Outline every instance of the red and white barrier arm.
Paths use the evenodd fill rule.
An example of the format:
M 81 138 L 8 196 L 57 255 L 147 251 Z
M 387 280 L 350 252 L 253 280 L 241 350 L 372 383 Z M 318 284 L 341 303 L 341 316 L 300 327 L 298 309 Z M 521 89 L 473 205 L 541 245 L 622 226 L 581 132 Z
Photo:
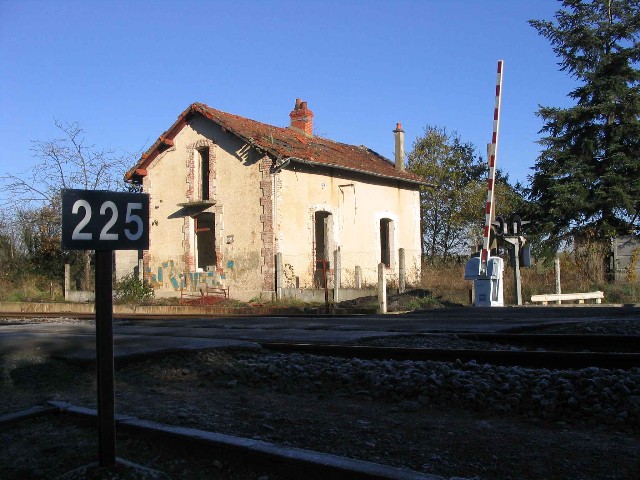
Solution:
M 500 120 L 500 114 L 502 87 L 503 67 L 503 60 L 498 61 L 494 115 L 493 130 L 491 146 L 491 150 L 488 162 L 489 166 L 488 177 L 488 190 L 486 207 L 485 212 L 485 222 L 483 242 L 483 246 L 481 254 L 481 260 L 480 275 L 486 275 L 487 271 L 487 262 L 489 257 L 491 224 L 493 219 L 494 211 L 494 196 L 495 170 L 498 148 L 498 136 Z

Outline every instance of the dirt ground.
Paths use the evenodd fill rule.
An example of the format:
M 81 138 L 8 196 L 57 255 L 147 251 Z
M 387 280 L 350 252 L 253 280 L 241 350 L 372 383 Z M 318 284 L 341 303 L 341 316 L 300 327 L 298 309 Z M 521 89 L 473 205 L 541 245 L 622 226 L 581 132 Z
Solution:
M 158 422 L 252 438 L 287 446 L 292 446 L 405 468 L 448 478 L 456 476 L 475 479 L 638 479 L 640 470 L 640 431 L 611 426 L 551 422 L 516 414 L 499 414 L 484 411 L 375 398 L 365 393 L 284 390 L 266 382 L 259 383 L 243 382 L 232 376 L 207 374 L 224 355 L 208 355 L 192 352 L 129 364 L 116 372 L 116 412 Z M 97 436 L 94 429 L 62 415 L 49 415 L 0 430 L 0 479 L 54 478 L 97 459 Z M 1 357 L 0 414 L 18 411 L 53 399 L 95 409 L 96 404 L 95 377 L 92 367 L 67 364 L 47 357 Z M 246 464 L 230 458 L 223 452 L 213 452 L 167 444 L 159 440 L 118 432 L 118 456 L 164 473 L 169 478 L 202 478 L 272 480 L 286 478 L 267 466 Z M 109 478 L 156 478 L 124 473 Z M 231 359 L 236 352 L 226 352 Z

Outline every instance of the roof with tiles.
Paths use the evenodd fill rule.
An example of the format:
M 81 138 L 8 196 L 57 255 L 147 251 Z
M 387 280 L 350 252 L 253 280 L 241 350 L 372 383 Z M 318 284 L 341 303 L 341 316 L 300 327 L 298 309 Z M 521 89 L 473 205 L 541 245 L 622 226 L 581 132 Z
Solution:
M 146 175 L 146 168 L 157 155 L 173 145 L 173 139 L 194 115 L 201 115 L 214 122 L 260 151 L 264 152 L 279 162 L 286 161 L 329 167 L 356 172 L 380 178 L 393 179 L 410 183 L 424 185 L 424 180 L 419 176 L 411 172 L 396 169 L 393 163 L 367 147 L 350 145 L 311 135 L 298 128 L 291 127 L 281 128 L 215 109 L 201 103 L 194 103 L 187 108 L 173 125 L 159 138 L 126 175 L 126 180 L 135 181 Z M 292 113 L 292 124 L 295 125 L 293 116 L 295 109 Z

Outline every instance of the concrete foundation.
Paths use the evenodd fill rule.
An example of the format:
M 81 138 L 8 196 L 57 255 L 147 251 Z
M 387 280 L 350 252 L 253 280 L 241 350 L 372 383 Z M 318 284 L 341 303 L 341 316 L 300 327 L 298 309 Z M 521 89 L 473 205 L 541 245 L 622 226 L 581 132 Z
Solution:
M 293 299 L 305 302 L 314 302 L 321 303 L 325 301 L 325 289 L 305 289 L 283 288 L 282 291 L 282 299 Z M 362 297 L 371 296 L 376 295 L 376 289 L 374 288 L 353 289 L 345 288 L 339 288 L 339 301 L 351 300 Z M 329 300 L 333 301 L 334 288 L 329 290 Z
M 92 291 L 65 291 L 65 300 L 71 302 L 95 302 L 95 293 Z

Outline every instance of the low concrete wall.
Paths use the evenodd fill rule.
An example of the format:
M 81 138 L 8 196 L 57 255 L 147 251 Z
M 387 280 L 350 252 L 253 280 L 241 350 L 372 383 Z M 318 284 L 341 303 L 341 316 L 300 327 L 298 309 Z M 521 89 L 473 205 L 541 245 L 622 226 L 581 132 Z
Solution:
M 258 290 L 250 290 L 240 291 L 231 289 L 229 293 L 230 295 L 230 299 L 237 300 L 243 302 L 248 302 L 256 300 L 267 301 L 272 301 L 274 298 L 274 292 L 265 292 Z M 154 288 L 154 298 L 180 298 L 180 290 Z
M 261 306 L 229 307 L 218 305 L 113 305 L 113 316 L 173 316 L 177 317 L 184 316 L 203 316 L 226 315 L 232 316 L 237 315 L 279 315 L 300 314 L 299 309 L 284 307 Z M 95 315 L 95 303 L 52 303 L 0 302 L 0 312 L 4 314 L 14 314 L 18 316 L 22 314 L 40 314 L 45 315 L 49 314 L 74 316 L 75 315 Z
M 71 302 L 95 302 L 95 293 L 92 291 L 67 291 L 66 293 L 65 300 Z
M 325 289 L 306 289 L 284 288 L 282 290 L 282 295 L 283 299 L 294 299 L 306 302 L 312 302 L 323 303 L 325 300 Z M 342 288 L 339 291 L 340 301 L 351 300 L 362 297 L 377 295 L 377 290 L 373 288 L 352 289 Z M 329 288 L 329 301 L 333 301 L 334 290 Z
M 71 267 L 69 264 L 65 264 L 64 277 L 64 297 L 65 301 L 72 302 L 95 302 L 95 295 L 94 291 L 89 291 L 71 290 Z
M 27 313 L 31 314 L 36 313 L 53 313 L 58 314 L 62 313 L 75 314 L 94 314 L 94 303 L 56 303 L 52 302 L 42 303 L 18 302 L 0 302 L 0 312 L 7 314 L 10 313 Z
M 283 315 L 303 313 L 299 309 L 284 307 L 262 306 L 258 305 L 242 307 L 230 307 L 219 305 L 113 305 L 113 316 L 155 316 L 191 316 L 232 315 L 271 315 L 276 314 Z M 0 302 L 0 314 L 32 314 L 77 315 L 95 315 L 95 303 L 59 303 Z M 359 310 L 346 310 L 342 313 L 364 313 Z M 362 293 L 369 290 L 357 290 Z M 324 302 L 324 289 L 323 291 L 322 302 Z

